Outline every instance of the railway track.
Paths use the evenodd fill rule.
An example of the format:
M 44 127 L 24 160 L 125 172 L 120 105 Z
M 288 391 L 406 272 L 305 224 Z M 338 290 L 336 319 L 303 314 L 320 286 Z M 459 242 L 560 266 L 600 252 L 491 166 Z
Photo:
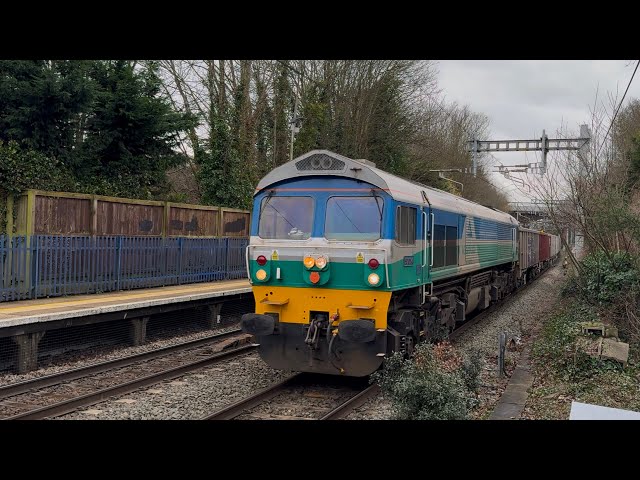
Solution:
M 219 341 L 237 334 L 241 333 L 241 329 L 235 329 L 220 334 L 216 334 L 201 338 L 137 354 L 127 356 L 116 359 L 98 363 L 24 381 L 0 386 L 0 400 L 8 397 L 74 380 L 107 371 L 132 365 L 141 362 L 155 359 L 174 352 L 208 345 L 213 341 Z
M 204 420 L 260 419 L 295 420 L 334 420 L 343 418 L 356 408 L 362 405 L 370 398 L 379 392 L 378 385 L 363 386 L 364 379 L 358 379 L 339 377 L 327 379 L 325 375 L 319 382 L 318 376 L 302 373 L 297 373 L 280 382 L 265 388 L 254 394 L 202 418 Z
M 240 331 L 231 331 L 160 349 L 88 366 L 5 386 L 0 388 L 0 418 L 8 420 L 21 419 L 39 419 L 63 415 L 105 400 L 111 397 L 128 393 L 159 382 L 175 378 L 195 370 L 221 362 L 254 350 L 256 346 L 248 343 L 250 337 L 245 335 L 234 338 Z
M 350 399 L 329 412 L 324 416 L 319 419 L 322 420 L 336 420 L 345 418 L 350 413 L 361 406 L 365 404 L 368 400 L 376 395 L 380 392 L 380 387 L 374 383 Z
M 356 389 L 355 395 L 351 394 L 348 398 L 339 400 L 337 406 L 321 411 L 321 408 L 313 407 L 315 415 L 311 416 L 307 415 L 309 408 L 302 402 L 298 409 L 303 410 L 307 409 L 304 415 L 297 415 L 273 413 L 274 408 L 270 403 L 290 405 L 292 393 L 299 393 L 294 400 L 300 403 L 301 394 L 300 390 L 307 382 L 308 374 L 299 373 L 215 412 L 202 418 L 202 420 L 260 419 L 301 420 L 315 419 L 320 420 L 333 420 L 344 418 L 351 412 L 379 393 L 380 389 L 376 384 Z M 448 337 L 449 341 L 454 342 L 473 326 L 505 307 L 519 296 L 529 285 L 542 276 L 540 275 L 523 287 L 514 292 L 499 303 L 491 306 L 478 314 L 452 332 Z M 279 396 L 284 398 L 279 400 Z
M 448 340 L 453 343 L 463 334 L 473 326 L 477 324 L 485 318 L 510 304 L 513 301 L 532 284 L 554 267 L 551 266 L 525 285 L 520 288 L 501 300 L 499 303 L 490 305 L 491 306 L 479 313 L 456 329 L 447 336 Z

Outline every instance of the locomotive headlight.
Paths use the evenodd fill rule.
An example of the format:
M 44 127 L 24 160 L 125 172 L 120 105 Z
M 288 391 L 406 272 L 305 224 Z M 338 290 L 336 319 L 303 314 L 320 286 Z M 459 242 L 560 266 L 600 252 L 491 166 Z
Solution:
M 374 286 L 378 284 L 380 282 L 380 278 L 378 274 L 374 273 L 372 273 L 367 277 L 369 284 Z
M 324 256 L 320 256 L 315 259 L 315 265 L 320 269 L 321 269 L 325 268 L 328 262 L 328 259 Z
M 304 265 L 307 269 L 312 269 L 315 264 L 315 260 L 314 258 L 310 256 L 306 256 L 303 261 Z
M 267 276 L 267 272 L 263 269 L 260 269 L 256 271 L 255 275 L 258 280 L 263 281 L 265 280 Z

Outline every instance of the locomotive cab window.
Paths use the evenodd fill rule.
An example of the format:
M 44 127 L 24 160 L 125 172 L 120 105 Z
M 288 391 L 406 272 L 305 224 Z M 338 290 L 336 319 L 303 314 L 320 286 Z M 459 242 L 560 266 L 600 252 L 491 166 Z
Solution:
M 403 245 L 414 245 L 416 240 L 416 217 L 417 209 L 412 207 L 398 206 L 396 213 L 396 220 L 395 239 L 398 244 Z
M 258 234 L 261 238 L 270 239 L 280 239 L 303 240 L 310 238 L 312 230 L 314 210 L 314 203 L 312 197 L 296 196 L 270 196 L 262 199 L 259 215 L 259 229 Z
M 384 203 L 383 198 L 376 196 L 370 196 L 364 197 L 353 196 L 349 197 L 331 197 L 327 200 L 324 237 L 331 240 L 368 241 L 376 241 L 381 237 L 382 214 Z
M 438 225 L 436 224 L 434 228 L 434 255 L 433 268 L 437 268 L 447 266 L 457 265 L 458 260 L 457 243 L 457 227 Z

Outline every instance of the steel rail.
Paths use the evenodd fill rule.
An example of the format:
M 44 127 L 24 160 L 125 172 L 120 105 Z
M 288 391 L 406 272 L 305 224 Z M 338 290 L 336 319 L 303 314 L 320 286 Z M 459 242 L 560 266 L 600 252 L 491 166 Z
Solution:
M 7 385 L 0 386 L 0 400 L 9 397 L 35 390 L 51 386 L 107 371 L 132 365 L 139 362 L 151 360 L 178 351 L 189 348 L 196 348 L 207 344 L 215 340 L 219 340 L 241 332 L 241 329 L 235 329 L 231 331 L 205 337 L 137 354 L 127 356 L 57 373 Z
M 254 350 L 257 346 L 253 343 L 212 355 L 207 358 L 152 374 L 145 377 L 110 387 L 85 395 L 9 417 L 4 420 L 32 420 L 63 415 L 84 407 L 98 403 L 112 397 L 132 392 L 143 387 L 155 384 L 161 381 L 179 377 L 194 370 L 209 366 Z

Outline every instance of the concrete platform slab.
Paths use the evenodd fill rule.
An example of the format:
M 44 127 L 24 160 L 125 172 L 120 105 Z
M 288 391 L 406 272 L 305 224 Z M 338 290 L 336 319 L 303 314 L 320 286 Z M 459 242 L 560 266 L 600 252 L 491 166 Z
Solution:
M 116 292 L 0 303 L 0 338 L 9 337 L 17 346 L 15 369 L 18 373 L 25 373 L 37 368 L 39 343 L 46 332 L 66 328 L 126 319 L 129 323 L 129 333 L 131 342 L 134 346 L 145 343 L 147 324 L 152 315 L 191 308 L 206 308 L 205 316 L 208 325 L 213 329 L 218 322 L 222 304 L 227 301 L 251 296 L 251 285 L 247 279 L 234 280 Z
M 0 303 L 0 329 L 16 326 L 73 318 L 165 305 L 188 302 L 198 300 L 203 300 L 251 292 L 251 286 L 247 279 L 222 281 L 199 284 L 195 284 L 135 290 L 125 292 L 121 291 L 102 294 L 94 294 Z

